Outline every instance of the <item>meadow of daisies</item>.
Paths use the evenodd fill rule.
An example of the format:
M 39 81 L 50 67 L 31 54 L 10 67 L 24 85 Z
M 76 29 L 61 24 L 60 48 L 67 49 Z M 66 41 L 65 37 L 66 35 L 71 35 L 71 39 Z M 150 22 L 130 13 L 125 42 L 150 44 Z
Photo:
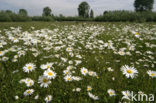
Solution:
M 156 23 L 141 23 L 143 24 L 135 23 L 82 23 L 76 22 L 66 23 L 68 22 L 61 23 L 57 22 L 53 23 L 35 22 L 27 23 L 0 23 L 0 103 L 114 103 L 131 102 L 131 91 L 138 94 L 143 93 L 156 95 Z M 148 102 L 142 101 L 144 103 Z

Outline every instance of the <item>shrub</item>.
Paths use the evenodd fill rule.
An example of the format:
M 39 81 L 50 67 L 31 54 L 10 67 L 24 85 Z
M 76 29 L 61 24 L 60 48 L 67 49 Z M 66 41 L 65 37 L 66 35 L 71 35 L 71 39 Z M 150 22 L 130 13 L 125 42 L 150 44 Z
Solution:
M 0 22 L 8 22 L 12 21 L 8 14 L 3 11 L 1 11 L 0 14 Z
M 118 22 L 122 21 L 123 22 L 127 21 L 132 22 L 146 22 L 155 21 L 156 13 L 156 12 L 139 12 L 125 11 L 109 11 L 106 13 L 104 13 L 104 15 L 97 16 L 95 19 L 95 21 L 109 21 Z
M 51 16 L 34 16 L 33 18 L 32 16 L 32 21 L 54 21 L 53 17 Z

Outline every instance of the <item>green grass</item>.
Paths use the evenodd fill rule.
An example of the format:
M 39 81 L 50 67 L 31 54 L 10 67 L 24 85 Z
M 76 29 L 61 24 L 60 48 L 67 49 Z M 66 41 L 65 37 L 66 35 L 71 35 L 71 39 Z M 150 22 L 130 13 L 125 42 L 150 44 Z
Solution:
M 53 99 L 52 102 L 55 103 L 117 103 L 120 101 L 124 101 L 126 100 L 121 100 L 122 96 L 121 92 L 127 90 L 136 92 L 141 91 L 147 94 L 152 94 L 156 95 L 156 78 L 150 77 L 147 73 L 148 70 L 156 71 L 156 28 L 155 30 L 156 24 L 154 23 L 141 23 L 143 24 L 135 23 L 100 23 L 92 22 L 88 23 L 78 22 L 16 22 L 12 23 L 0 23 L 0 31 L 1 29 L 0 37 L 5 37 L 0 39 L 0 44 L 2 40 L 8 43 L 1 48 L 0 47 L 0 51 L 9 50 L 2 56 L 0 58 L 6 57 L 10 58 L 6 61 L 0 60 L 0 103 L 44 103 L 44 100 L 47 95 L 52 95 Z M 38 80 L 39 76 L 43 75 L 44 70 L 41 69 L 40 66 L 48 62 L 53 62 L 54 71 L 57 73 L 56 78 L 51 80 L 52 83 L 46 88 L 40 87 Z M 15 43 L 9 39 L 9 35 L 15 37 L 18 39 L 19 39 L 27 30 L 28 34 L 33 34 L 32 38 L 33 37 L 41 41 L 37 45 L 25 45 L 23 40 L 20 39 L 18 43 Z M 65 82 L 63 72 L 70 64 L 68 62 L 70 60 L 74 62 L 72 65 L 76 68 L 72 74 L 74 76 L 78 76 L 82 78 L 82 80 L 78 81 Z M 130 65 L 138 70 L 138 75 L 134 79 L 128 78 L 122 74 L 120 68 L 125 65 Z M 91 71 L 97 72 L 97 76 L 94 77 L 87 75 L 86 76 L 82 75 L 80 71 L 82 67 L 84 67 Z M 25 73 L 22 68 L 28 63 L 33 63 L 36 65 L 36 69 L 29 73 Z M 24 83 L 20 84 L 19 81 L 26 78 L 30 78 L 35 81 L 33 87 L 27 87 Z M 87 86 L 91 86 L 93 91 L 89 91 L 100 98 L 98 100 L 94 100 L 88 96 L 87 91 Z M 21 50 L 25 51 L 25 55 L 17 58 L 17 62 L 11 62 L 15 55 L 18 55 L 18 48 L 21 48 Z M 122 48 L 126 48 L 125 52 L 129 51 L 131 55 L 119 55 L 117 52 Z M 23 94 L 26 89 L 33 89 L 35 90 L 33 94 L 29 96 L 24 96 Z M 111 40 L 114 48 L 110 49 L 107 47 L 99 48 L 109 41 Z M 75 55 L 71 58 L 65 48 L 73 46 L 73 51 L 71 51 Z M 107 92 L 108 89 L 112 89 L 116 91 L 116 96 L 110 96 Z M 130 41 L 130 45 L 133 45 L 135 49 L 132 51 L 128 50 L 128 46 L 124 41 Z M 40 37 L 36 36 L 38 30 L 43 35 L 48 35 L 48 38 Z M 16 29 L 11 29 L 10 27 L 19 27 L 23 28 L 18 33 Z M 131 32 L 134 31 L 139 32 L 140 37 L 138 38 Z M 81 92 L 72 92 L 76 88 L 81 88 Z M 79 60 L 83 62 L 78 65 L 75 64 L 75 60 Z M 16 51 L 10 51 L 10 48 L 15 46 Z M 106 69 L 110 67 L 115 71 L 111 72 Z M 67 62 L 63 62 L 60 58 L 66 58 Z M 38 93 L 39 97 L 36 101 L 34 98 Z M 32 54 L 40 52 L 37 57 Z M 16 95 L 20 97 L 17 101 L 15 98 Z M 82 58 L 75 57 L 76 55 L 81 55 Z M 58 50 L 54 47 L 62 47 L 62 48 Z M 31 51 L 32 47 L 36 49 L 36 51 Z M 102 40 L 104 43 L 99 43 L 98 40 Z M 48 50 L 44 50 L 45 47 L 51 48 Z M 154 54 L 148 54 L 147 51 L 150 51 Z M 58 44 L 59 40 L 63 42 L 62 44 Z M 87 44 L 90 45 L 90 49 L 86 47 Z M 147 42 L 148 43 L 153 46 L 147 46 Z M 67 39 L 70 35 L 72 39 Z M 60 57 L 55 57 L 57 53 Z M 141 103 L 147 103 L 145 100 Z M 14 73 L 13 72 L 18 70 L 18 72 Z M 34 29 L 30 28 L 34 26 Z M 116 80 L 112 80 L 113 77 Z

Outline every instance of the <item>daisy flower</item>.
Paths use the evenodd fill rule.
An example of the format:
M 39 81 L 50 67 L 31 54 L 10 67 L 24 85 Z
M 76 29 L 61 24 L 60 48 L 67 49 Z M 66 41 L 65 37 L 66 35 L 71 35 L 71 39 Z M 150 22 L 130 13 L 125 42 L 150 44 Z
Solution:
M 110 67 L 106 69 L 109 71 L 112 72 L 115 71 Z
M 96 77 L 97 75 L 97 73 L 92 71 L 88 71 L 89 76 L 91 76 Z
M 7 57 L 2 57 L 2 61 L 6 61 L 10 58 Z
M 121 70 L 126 77 L 128 78 L 132 78 L 133 79 L 136 75 L 137 77 L 138 72 L 134 67 L 130 67 L 126 65 L 124 66 L 123 67 L 122 65 Z
M 81 88 L 76 88 L 75 91 L 80 92 L 81 90 Z
M 52 97 L 53 96 L 49 95 L 45 98 L 46 103 L 51 102 L 52 101 Z
M 20 98 L 16 95 L 15 98 L 16 100 Z
M 78 65 L 82 63 L 82 61 L 80 60 L 75 60 L 76 64 L 74 65 Z
M 156 71 L 154 71 L 148 70 L 147 73 L 150 77 L 155 78 L 156 78 Z
M 44 70 L 47 69 L 45 64 L 43 64 L 39 67 Z
M 48 64 L 44 64 L 40 66 L 42 70 L 43 68 L 43 70 L 46 69 L 51 69 L 53 64 L 54 63 L 46 63 Z
M 18 82 L 21 83 L 25 83 L 25 79 L 22 79 Z
M 29 89 L 25 91 L 24 94 L 26 96 L 33 94 L 34 90 L 33 89 Z
M 23 71 L 29 73 L 29 72 L 34 70 L 36 67 L 33 63 L 29 63 L 27 64 L 23 67 Z
M 67 53 L 68 52 L 70 52 L 74 49 L 71 47 L 70 47 L 66 48 Z
M 73 79 L 71 75 L 70 75 L 66 75 L 64 78 L 66 82 L 74 80 Z
M 4 51 L 0 51 L 0 56 L 2 56 L 6 53 Z
M 91 86 L 87 86 L 87 91 L 91 91 L 92 89 L 92 87 Z
M 71 51 L 69 54 L 72 58 L 74 55 Z
M 72 70 L 73 68 L 73 66 L 69 66 L 68 65 L 67 70 Z
M 12 40 L 15 44 L 16 43 L 20 41 L 16 38 L 14 37 L 13 36 Z
M 118 54 L 123 56 L 124 54 L 125 56 L 125 52 L 121 50 L 118 52 Z
M 27 79 L 26 77 L 25 82 L 28 88 L 29 87 L 30 87 L 34 85 L 34 81 L 32 79 L 28 78 Z
M 137 32 L 136 31 L 135 35 L 138 39 L 140 36 L 141 35 Z
M 64 75 L 70 75 L 72 73 L 68 70 L 65 70 L 63 71 Z
M 82 80 L 82 78 L 77 76 L 72 76 L 72 78 L 73 80 L 78 81 Z
M 37 83 L 40 83 L 40 86 L 45 88 L 49 87 L 47 86 L 52 82 L 45 76 L 40 76 L 39 78 L 39 82 Z
M 82 69 L 81 67 L 81 72 L 85 77 L 87 75 L 88 71 L 87 69 L 83 67 Z
M 46 66 L 47 70 L 48 69 L 52 68 L 53 64 L 54 63 L 47 63 Z
M 44 76 L 45 76 L 49 79 L 55 79 L 56 75 L 57 74 L 53 71 L 49 69 L 45 71 L 44 72 Z
M 33 98 L 37 100 L 39 97 L 39 95 L 37 95 Z
M 131 93 L 129 92 L 131 91 L 122 91 L 123 96 L 122 99 L 126 99 L 130 100 Z
M 73 61 L 71 60 L 67 63 L 72 64 L 73 64 Z
M 107 93 L 111 96 L 115 96 L 116 95 L 114 90 L 112 89 L 108 89 Z
M 93 99 L 95 100 L 99 100 L 99 97 L 92 94 L 93 93 L 88 92 L 88 96 Z

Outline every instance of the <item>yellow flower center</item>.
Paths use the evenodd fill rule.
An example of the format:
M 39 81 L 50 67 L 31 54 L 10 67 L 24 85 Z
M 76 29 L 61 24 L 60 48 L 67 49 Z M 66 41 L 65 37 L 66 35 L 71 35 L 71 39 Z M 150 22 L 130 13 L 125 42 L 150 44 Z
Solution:
M 84 71 L 83 69 L 83 73 L 86 73 L 85 69 Z
M 32 70 L 32 66 L 28 66 L 29 71 L 31 68 Z
M 89 91 L 92 89 L 89 87 L 88 90 Z
M 152 72 L 151 76 L 155 76 L 154 72 L 153 74 Z
M 127 70 L 127 73 L 132 74 L 132 70 Z
M 32 92 L 28 91 L 27 90 L 27 94 L 30 94 Z
M 125 94 L 128 96 L 128 93 Z
M 51 76 L 54 74 L 51 72 L 49 72 L 48 75 Z
M 30 82 L 29 85 L 30 87 L 32 84 L 32 82 Z
M 110 92 L 110 95 L 113 95 L 113 92 Z
M 50 67 L 48 64 L 47 68 L 51 68 Z
M 136 31 L 136 35 L 139 35 L 138 31 L 137 33 Z
M 124 54 L 123 51 L 120 51 L 120 54 Z
M 0 53 L 1 54 L 2 54 L 1 50 Z
M 72 80 L 70 79 L 72 78 L 67 78 L 68 81 Z
M 44 84 L 45 83 L 48 81 L 45 77 L 43 80 Z

